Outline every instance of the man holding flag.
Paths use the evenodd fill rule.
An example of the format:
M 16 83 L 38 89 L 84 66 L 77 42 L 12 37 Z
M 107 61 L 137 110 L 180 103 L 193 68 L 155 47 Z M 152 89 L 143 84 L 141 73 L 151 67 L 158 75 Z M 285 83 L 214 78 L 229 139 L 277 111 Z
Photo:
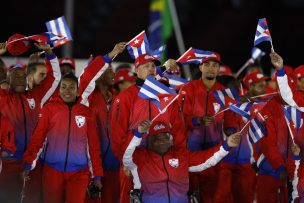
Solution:
M 250 129 L 248 125 L 251 119 L 253 119 L 257 113 L 261 111 L 265 104 L 261 99 L 252 98 L 251 102 L 230 106 L 231 110 L 227 111 L 226 116 L 227 119 L 224 120 L 224 131 L 227 136 L 242 129 L 242 136 L 240 145 L 232 150 L 232 152 L 225 157 L 220 165 L 219 182 L 217 189 L 215 203 L 224 203 L 252 203 L 254 199 L 256 182 L 256 172 L 251 165 L 255 163 L 254 154 L 254 145 L 249 141 L 248 136 Z M 257 96 L 265 93 L 265 88 L 266 84 L 264 80 L 268 79 L 262 74 L 258 72 L 252 72 L 243 79 L 243 82 L 248 90 L 247 95 L 248 98 Z
M 188 134 L 188 146 L 191 151 L 205 150 L 215 146 L 223 141 L 222 122 L 224 117 L 223 114 L 213 117 L 221 109 L 220 105 L 216 100 L 213 94 L 213 90 L 222 90 L 225 88 L 217 82 L 216 77 L 219 72 L 221 60 L 218 53 L 213 52 L 204 58 L 197 59 L 193 58 L 192 60 L 200 62 L 199 68 L 202 73 L 201 79 L 192 81 L 182 87 L 180 91 L 181 96 L 178 98 L 184 115 Z M 192 192 L 199 193 L 202 202 L 213 202 L 218 181 L 218 167 L 212 167 L 202 173 L 198 174 L 190 174 L 190 189 Z
M 144 120 L 151 120 L 160 113 L 158 106 L 149 100 L 143 99 L 138 95 L 141 88 L 148 76 L 156 76 L 156 65 L 160 65 L 160 61 L 149 54 L 144 54 L 137 57 L 135 61 L 135 71 L 138 77 L 135 84 L 119 94 L 115 100 L 113 105 L 112 118 L 112 129 L 116 129 L 112 131 L 112 141 L 113 151 L 118 158 L 118 159 L 122 160 L 123 155 L 133 136 L 133 130 L 137 128 L 140 122 Z M 169 123 L 173 126 L 177 126 L 174 129 L 174 145 L 179 146 L 185 146 L 185 138 L 184 124 L 182 120 L 182 116 L 179 110 L 178 103 L 175 101 L 156 120 L 164 121 Z M 121 196 L 120 200 L 122 203 L 126 203 L 130 201 L 129 192 L 131 189 L 131 179 L 127 178 L 122 172 L 120 178 L 121 184 L 125 183 L 126 188 L 121 188 Z

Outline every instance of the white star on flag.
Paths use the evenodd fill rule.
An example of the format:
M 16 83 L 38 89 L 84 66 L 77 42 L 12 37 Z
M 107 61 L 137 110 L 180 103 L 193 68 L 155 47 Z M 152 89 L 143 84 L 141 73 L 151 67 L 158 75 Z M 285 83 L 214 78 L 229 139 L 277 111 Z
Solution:
M 137 39 L 133 42 L 136 44 L 140 43 L 139 42 L 139 40 Z
M 254 109 L 254 113 L 257 113 L 258 111 L 258 109 Z
M 168 97 L 164 97 L 164 101 L 166 102 L 170 99 Z

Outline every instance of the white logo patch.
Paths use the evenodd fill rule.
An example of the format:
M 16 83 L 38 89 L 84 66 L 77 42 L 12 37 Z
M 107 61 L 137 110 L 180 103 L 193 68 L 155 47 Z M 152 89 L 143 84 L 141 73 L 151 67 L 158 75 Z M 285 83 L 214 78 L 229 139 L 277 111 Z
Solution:
M 160 130 L 165 128 L 165 126 L 161 124 L 162 125 L 155 125 L 154 128 L 155 131 Z
M 81 116 L 75 116 L 75 120 L 78 127 L 81 128 L 85 123 L 85 117 Z
M 217 103 L 213 103 L 214 111 L 216 113 L 219 111 L 221 106 L 219 106 L 221 105 Z
M 35 102 L 34 98 L 30 98 L 32 99 L 27 99 L 27 100 L 29 104 L 30 109 L 34 109 L 35 107 Z
M 263 77 L 263 74 L 259 74 L 261 73 L 257 74 L 256 78 L 257 77 L 259 79 Z
M 169 163 L 173 168 L 177 168 L 179 165 L 179 160 L 177 159 L 172 158 L 174 159 L 169 159 Z

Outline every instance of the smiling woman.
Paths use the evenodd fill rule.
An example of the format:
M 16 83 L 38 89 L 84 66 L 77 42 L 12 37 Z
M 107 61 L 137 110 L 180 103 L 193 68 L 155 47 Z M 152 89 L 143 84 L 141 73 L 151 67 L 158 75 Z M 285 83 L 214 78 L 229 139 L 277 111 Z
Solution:
M 62 78 L 60 85 L 59 94 L 61 98 L 62 98 L 64 102 L 68 103 L 72 102 L 76 102 L 76 98 L 78 93 L 78 80 L 76 76 L 75 77 L 73 73 L 66 73 Z

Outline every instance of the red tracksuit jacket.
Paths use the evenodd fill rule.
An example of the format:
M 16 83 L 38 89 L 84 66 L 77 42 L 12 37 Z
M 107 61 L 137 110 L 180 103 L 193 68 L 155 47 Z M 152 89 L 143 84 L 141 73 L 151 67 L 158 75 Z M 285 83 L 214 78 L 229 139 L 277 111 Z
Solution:
M 184 147 L 172 147 L 166 154 L 162 156 L 142 147 L 136 149 L 136 147 L 140 145 L 142 138 L 134 135 L 123 157 L 123 162 L 126 167 L 131 170 L 133 176 L 134 188 L 143 190 L 143 202 L 148 203 L 165 203 L 169 202 L 174 203 L 188 203 L 187 193 L 189 189 L 189 172 L 197 172 L 202 171 L 217 164 L 221 159 L 229 153 L 229 147 L 225 142 L 223 146 L 219 145 L 208 150 L 202 151 L 192 152 Z
M 16 147 L 14 141 L 14 129 L 11 123 L 0 113 L 0 151 L 5 151 L 12 155 L 15 153 L 16 149 Z
M 27 150 L 24 155 L 23 159 L 26 164 L 25 167 L 28 168 L 32 165 L 37 158 L 37 155 L 45 143 L 47 146 L 45 150 L 45 164 L 54 169 L 64 172 L 68 172 L 80 170 L 89 166 L 89 161 L 91 161 L 93 170 L 93 174 L 95 177 L 99 177 L 103 175 L 102 166 L 100 158 L 100 149 L 98 137 L 96 131 L 96 122 L 92 111 L 87 107 L 78 102 L 70 107 L 64 102 L 61 98 L 57 97 L 44 106 L 39 117 L 38 123 L 36 127 Z
M 263 109 L 262 114 L 266 119 L 265 123 L 267 135 L 260 140 L 259 144 L 261 153 L 265 156 L 266 160 L 261 163 L 258 162 L 259 169 L 259 173 L 270 175 L 276 178 L 279 178 L 279 172 L 285 168 L 289 172 L 294 170 L 287 165 L 286 166 L 287 159 L 291 160 L 292 153 L 291 151 L 292 139 L 289 132 L 285 119 L 284 114 L 282 107 L 282 100 L 279 96 L 275 96 L 271 99 L 270 99 Z M 289 174 L 292 176 L 292 173 Z
M 224 113 L 216 116 L 215 121 L 211 125 L 206 127 L 202 126 L 195 126 L 192 119 L 196 117 L 202 117 L 207 115 L 212 116 L 220 111 L 220 105 L 215 98 L 213 91 L 225 89 L 226 88 L 219 83 L 217 81 L 214 86 L 208 91 L 200 78 L 199 80 L 194 80 L 183 86 L 180 91 L 181 96 L 179 98 L 179 102 L 183 111 L 184 117 L 185 117 L 188 135 L 188 146 L 190 150 L 194 151 L 206 149 L 215 146 L 223 141 L 222 125 L 223 123 Z
M 133 85 L 119 94 L 116 98 L 113 105 L 112 118 L 111 124 L 112 128 L 112 141 L 113 151 L 120 161 L 124 153 L 133 136 L 132 130 L 137 128 L 139 123 L 140 123 L 144 120 L 150 119 L 151 121 L 159 112 L 157 106 L 152 102 L 143 99 L 138 96 L 139 88 L 138 84 L 139 78 L 137 84 Z M 157 120 L 166 122 L 171 123 L 173 127 L 174 141 L 174 145 L 181 147 L 186 146 L 186 140 L 184 123 L 182 117 L 179 107 L 178 102 L 173 102 L 171 106 L 168 107 L 167 111 L 156 119 Z M 145 145 L 145 135 L 144 140 L 142 144 Z
M 42 81 L 41 85 L 34 88 L 21 94 L 16 93 L 11 91 L 0 89 L 0 95 L 1 113 L 11 122 L 14 127 L 15 131 L 14 137 L 17 150 L 15 154 L 14 153 L 14 158 L 19 159 L 21 158 L 29 142 L 32 133 L 37 121 L 39 112 L 40 112 L 41 108 L 45 103 L 51 96 L 56 89 L 59 83 L 61 78 L 61 74 L 59 65 L 58 60 L 55 54 L 51 54 L 46 56 L 46 65 L 48 72 L 47 77 Z

